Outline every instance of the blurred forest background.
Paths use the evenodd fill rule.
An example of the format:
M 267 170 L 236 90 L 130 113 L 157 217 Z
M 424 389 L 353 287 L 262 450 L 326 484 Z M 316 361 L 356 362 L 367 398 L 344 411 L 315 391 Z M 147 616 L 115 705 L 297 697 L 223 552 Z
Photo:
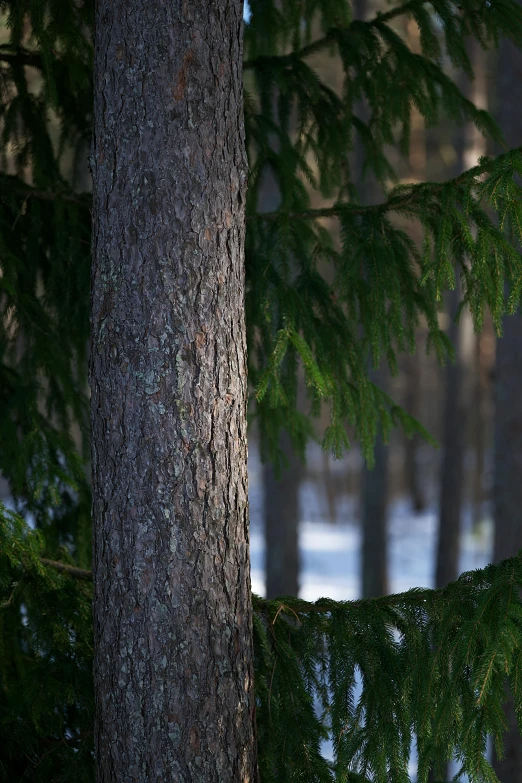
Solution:
M 283 435 L 280 444 L 288 463 L 280 475 L 260 458 L 260 444 L 255 422 L 249 433 L 249 472 L 253 591 L 269 598 L 288 594 L 312 601 L 322 596 L 343 600 L 402 591 L 414 586 L 443 587 L 460 573 L 515 554 L 522 546 L 522 322 L 519 314 L 505 318 L 503 336 L 498 338 L 488 317 L 480 334 L 475 334 L 468 310 L 459 311 L 459 289 L 449 294 L 445 313 L 440 313 L 440 322 L 455 347 L 455 361 L 443 367 L 425 349 L 427 329 L 419 325 L 416 354 L 402 356 L 395 377 L 381 368 L 373 368 L 374 380 L 427 429 L 438 443 L 438 448 L 416 436 L 409 440 L 398 428 L 387 443 L 377 439 L 374 468 L 367 469 L 356 442 L 342 460 L 335 460 L 317 444 L 308 447 L 305 464 L 292 452 L 289 438 Z M 412 108 L 410 149 L 406 160 L 394 146 L 385 151 L 402 184 L 447 180 L 477 164 L 481 156 L 502 151 L 499 147 L 492 148 L 471 122 L 456 129 L 453 120 L 426 129 L 422 115 Z M 496 52 L 485 51 L 474 41 L 469 52 L 474 71 L 474 80 L 452 72 L 449 60 L 445 69 L 477 107 L 487 109 L 499 123 L 508 147 L 518 145 L 522 136 L 522 55 L 505 41 Z M 64 158 L 65 175 L 79 195 L 91 190 L 87 143 Z M 340 94 L 344 74 L 326 49 L 310 57 L 310 65 Z M 352 152 L 352 165 L 357 174 L 361 201 L 382 202 L 381 186 L 361 168 L 362 150 Z M 399 16 L 390 24 L 414 52 L 420 50 L 420 32 L 415 20 Z M 274 211 L 281 201 L 276 180 L 266 173 L 260 198 L 261 211 Z M 365 20 L 383 7 L 372 0 L 354 0 L 354 17 Z M 24 66 L 35 94 L 42 88 L 39 71 L 28 63 Z M 4 165 L 6 174 L 15 174 L 14 152 L 7 147 Z M 7 482 L 0 477 L 0 501 L 12 508 Z M 4 18 L 0 18 L 0 46 L 9 40 Z M 400 227 L 420 243 L 414 224 L 405 222 Z M 324 204 L 316 190 L 311 191 L 312 207 L 319 208 Z M 339 224 L 324 218 L 324 224 L 334 236 Z M 326 430 L 328 412 L 317 423 L 317 433 Z M 26 173 L 27 184 L 35 184 L 29 162 Z M 53 141 L 58 145 L 59 125 L 56 121 Z M 305 398 L 303 377 L 301 395 L 304 410 Z M 359 106 L 359 115 L 365 117 L 365 105 Z M 519 772 L 522 768 L 522 751 L 519 747 Z M 8 323 L 10 313 L 1 313 Z
M 305 465 L 291 452 L 289 439 L 281 443 L 289 463 L 278 479 L 271 464 L 261 464 L 255 426 L 249 433 L 249 467 L 254 591 L 267 596 L 298 595 L 311 601 L 324 594 L 340 600 L 406 589 L 412 585 L 443 586 L 465 569 L 482 566 L 494 558 L 495 499 L 504 484 L 495 481 L 495 433 L 502 430 L 502 410 L 495 412 L 496 353 L 506 338 L 496 339 L 491 321 L 487 320 L 481 333 L 475 335 L 468 310 L 461 311 L 458 321 L 441 312 L 440 319 L 455 347 L 455 362 L 445 367 L 423 349 L 425 334 L 420 326 L 415 355 L 403 356 L 397 376 L 375 369 L 375 381 L 426 427 L 439 444 L 437 448 L 416 436 L 409 440 L 397 429 L 388 443 L 376 442 L 374 469 L 368 470 L 356 444 L 343 460 L 335 460 L 318 446 L 309 447 Z M 455 130 L 453 122 L 426 130 L 421 114 L 412 110 L 410 151 L 406 161 L 393 146 L 386 152 L 402 183 L 446 180 L 475 165 L 482 155 L 495 152 L 471 122 Z M 522 73 L 522 58 L 511 44 L 503 43 L 499 52 L 483 51 L 475 41 L 470 55 L 475 73 L 474 81 L 458 75 L 459 86 L 476 106 L 492 112 L 509 143 L 517 144 L 517 102 L 512 100 Z M 65 163 L 76 190 L 81 193 L 91 190 L 87 144 Z M 309 63 L 336 91 L 341 91 L 342 73 L 327 51 L 316 54 Z M 517 502 L 501 537 L 509 539 L 501 556 L 513 554 L 522 544 Z M 393 27 L 414 51 L 420 51 L 419 30 L 414 20 L 399 17 Z M 276 182 L 267 175 L 260 200 L 266 212 L 278 208 L 279 198 Z M 361 195 L 370 202 L 383 199 L 377 184 L 359 169 Z M 355 0 L 354 15 L 361 20 L 376 13 L 379 5 L 372 0 Z M 456 317 L 460 295 L 457 289 L 447 302 L 448 311 Z M 0 500 L 9 505 L 8 484 L 0 477 Z M 510 360 L 515 403 L 518 396 L 517 369 Z M 36 93 L 40 87 L 40 75 L 35 68 L 29 80 Z M 0 33 L 0 45 L 8 40 L 4 17 Z M 503 107 L 503 89 L 511 106 L 512 116 Z M 312 207 L 322 207 L 321 200 L 314 191 Z M 15 173 L 8 151 L 6 173 Z M 335 220 L 325 222 L 331 232 L 338 230 Z M 327 413 L 324 421 L 318 421 L 318 432 L 325 429 Z M 406 222 L 401 227 L 412 233 L 414 225 Z M 28 164 L 26 181 L 31 182 L 31 170 Z M 355 149 L 353 169 L 359 166 Z M 314 548 L 323 554 L 314 559 Z M 517 419 L 516 409 L 509 414 Z
M 518 400 L 521 377 L 516 358 L 522 344 L 522 331 L 517 314 L 506 324 L 509 334 L 497 339 L 490 319 L 476 335 L 468 310 L 459 311 L 459 290 L 452 292 L 439 319 L 455 347 L 455 362 L 444 367 L 425 351 L 425 329 L 419 328 L 416 354 L 403 356 L 396 377 L 381 369 L 375 370 L 375 381 L 425 426 L 438 442 L 438 448 L 416 436 L 409 440 L 397 429 L 386 445 L 379 438 L 375 450 L 375 467 L 368 471 L 356 444 L 343 460 L 335 460 L 318 446 L 309 448 L 305 465 L 291 452 L 288 439 L 281 443 L 289 462 L 279 481 L 271 465 L 260 462 L 256 429 L 249 436 L 253 589 L 266 596 L 297 595 L 309 601 L 327 595 L 338 600 L 396 592 L 416 585 L 442 587 L 463 571 L 515 553 L 522 546 L 519 497 L 507 496 L 507 476 L 511 468 L 515 483 L 521 456 L 509 439 L 522 424 L 522 409 Z M 471 122 L 456 129 L 453 122 L 427 129 L 419 113 L 412 109 L 410 150 L 406 161 L 393 147 L 386 151 L 402 183 L 446 180 L 477 164 L 481 156 L 496 152 Z M 518 144 L 522 122 L 518 114 L 522 61 L 514 46 L 503 42 L 498 52 L 486 52 L 474 41 L 469 52 L 475 77 L 472 81 L 447 69 L 474 105 L 492 112 L 509 144 Z M 311 65 L 339 91 L 342 75 L 326 52 L 311 58 Z M 420 51 L 419 30 L 414 20 L 397 19 L 395 29 L 414 51 Z M 362 198 L 374 203 L 382 199 L 379 186 L 358 165 Z M 277 209 L 279 198 L 276 182 L 267 175 L 263 193 L 263 209 Z M 372 16 L 379 8 L 372 0 L 357 0 L 353 15 L 362 19 Z M 509 415 L 503 404 L 495 405 L 501 383 L 511 405 Z M 502 377 L 496 372 L 496 355 L 505 343 Z M 419 241 L 411 222 L 400 225 Z M 509 505 L 498 522 L 497 542 L 494 533 L 495 519 Z M 333 233 L 337 224 L 324 220 Z M 326 419 L 319 422 L 318 432 L 326 427 Z M 321 207 L 321 199 L 314 198 L 313 206 Z M 357 171 L 357 149 L 352 164 Z

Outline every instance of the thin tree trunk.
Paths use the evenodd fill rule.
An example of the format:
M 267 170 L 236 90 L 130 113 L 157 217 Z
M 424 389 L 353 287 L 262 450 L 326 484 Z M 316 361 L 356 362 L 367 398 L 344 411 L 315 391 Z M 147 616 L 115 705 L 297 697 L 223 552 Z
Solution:
M 495 521 L 494 562 L 515 555 L 522 545 L 522 316 L 519 311 L 515 316 L 505 316 L 503 324 L 503 336 L 497 340 L 495 384 L 494 482 L 494 517 Z M 500 47 L 499 60 L 499 75 L 495 96 L 497 100 L 497 115 L 501 129 L 508 144 L 514 146 L 518 145 L 522 129 L 522 119 L 520 112 L 522 97 L 522 83 L 520 77 L 522 66 L 522 53 L 505 39 Z M 495 770 L 502 783 L 522 783 L 522 740 L 517 724 L 512 703 L 508 703 L 506 710 L 509 725 L 504 744 L 504 760 L 494 759 Z
M 327 517 L 330 523 L 335 524 L 337 517 L 338 492 L 336 483 L 332 473 L 331 460 L 331 455 L 326 451 L 322 451 L 322 457 L 323 469 L 322 473 L 324 485 L 327 511 Z
M 362 553 L 362 597 L 375 597 L 387 594 L 389 589 L 388 582 L 387 553 L 387 512 L 388 490 L 388 462 L 389 448 L 378 434 L 374 450 L 375 464 L 373 469 L 364 468 L 363 479 L 362 506 L 363 510 L 362 517 L 363 542 Z
M 361 573 L 362 597 L 376 597 L 389 593 L 388 576 L 388 522 L 387 518 L 388 498 L 388 480 L 389 446 L 384 443 L 379 432 L 374 449 L 374 466 L 370 470 L 365 463 L 363 470 L 361 486 L 362 559 Z M 389 373 L 383 365 L 372 373 L 373 381 L 382 388 L 386 388 Z
M 411 124 L 411 134 L 409 156 L 410 175 L 413 181 L 420 182 L 425 181 L 427 156 L 426 147 L 426 127 L 424 119 L 416 107 L 412 107 L 410 120 Z M 414 511 L 418 513 L 424 510 L 426 503 L 421 485 L 417 455 L 422 442 L 420 436 L 416 435 L 410 438 L 405 438 L 405 466 L 407 491 Z M 408 412 L 415 418 L 419 418 L 421 406 L 420 358 L 418 348 L 414 354 L 406 358 L 406 377 L 407 381 L 405 407 Z M 411 50 L 417 54 L 421 53 L 420 31 L 417 24 L 412 18 L 407 21 L 407 30 L 408 44 Z M 421 238 L 420 234 L 415 237 L 420 244 Z
M 483 345 L 484 341 L 484 332 L 475 335 L 474 368 L 474 414 L 473 439 L 475 460 L 474 465 L 472 485 L 473 513 L 473 523 L 476 528 L 482 520 L 484 495 L 483 488 L 483 479 L 485 467 L 485 434 L 486 426 L 485 403 L 485 374 Z
M 364 462 L 361 476 L 360 489 L 362 546 L 361 555 L 361 589 L 363 597 L 372 597 L 388 594 L 388 552 L 387 529 L 388 481 L 388 454 L 389 448 L 378 433 L 374 449 L 374 466 L 370 471 Z M 358 138 L 354 166 L 354 177 L 361 200 L 370 203 L 377 200 L 381 194 L 381 189 L 373 176 L 368 177 L 363 168 L 363 146 Z M 356 19 L 366 20 L 374 10 L 374 0 L 354 0 L 354 15 Z M 379 385 L 383 385 L 387 374 L 382 365 L 373 375 L 373 380 Z M 357 109 L 364 121 L 369 121 L 369 107 L 362 102 Z
M 455 349 L 455 362 L 447 364 L 444 375 L 445 397 L 442 427 L 442 444 L 443 448 L 440 477 L 438 540 L 435 573 L 435 587 L 440 588 L 457 578 L 459 571 L 460 535 L 462 506 L 464 487 L 464 460 L 466 420 L 462 397 L 463 373 L 461 350 L 461 330 L 456 320 L 460 299 L 460 285 L 457 279 L 457 285 L 448 297 L 448 313 L 450 318 L 449 337 Z M 455 139 L 456 159 L 453 174 L 458 175 L 477 163 L 479 156 L 485 153 L 484 139 L 471 122 L 456 130 Z M 485 108 L 486 103 L 484 79 L 470 82 L 467 77 L 463 77 L 460 87 L 469 99 Z M 474 41 L 467 46 L 476 76 L 484 73 L 480 63 L 483 53 Z
M 463 371 L 460 353 L 460 329 L 455 320 L 460 298 L 460 290 L 458 284 L 449 297 L 449 312 L 451 321 L 448 335 L 454 345 L 456 354 L 455 363 L 449 363 L 445 369 L 445 399 L 443 419 L 443 450 L 441 470 L 438 535 L 435 587 L 442 587 L 458 578 L 459 568 L 461 512 L 463 491 L 463 469 L 465 421 L 462 400 L 462 381 Z
M 407 493 L 411 501 L 413 509 L 416 513 L 422 512 L 427 505 L 421 483 L 417 458 L 418 449 L 422 442 L 420 436 L 414 435 L 410 438 L 404 438 L 405 460 L 404 467 Z M 414 354 L 405 358 L 406 391 L 404 405 L 407 412 L 415 418 L 419 419 L 421 392 L 419 358 L 418 351 Z
M 488 389 L 487 374 L 488 370 L 484 347 L 487 340 L 486 330 L 490 323 L 486 320 L 483 331 L 475 337 L 474 400 L 473 445 L 475 458 L 472 482 L 473 525 L 477 526 L 482 519 L 484 495 L 483 486 L 486 447 Z M 488 95 L 487 82 L 488 58 L 476 40 L 471 38 L 468 45 L 475 78 L 463 88 L 471 101 L 481 109 L 488 109 Z M 465 127 L 462 169 L 466 170 L 476 165 L 480 157 L 487 153 L 487 141 L 473 123 L 468 123 Z
M 244 783 L 256 780 L 247 490 L 246 385 L 243 240 L 246 169 L 242 119 L 242 2 L 238 0 L 170 0 L 98 0 L 96 9 L 93 195 L 92 351 L 91 360 L 94 552 L 95 732 L 97 783 Z
M 522 315 L 519 311 L 516 315 L 504 318 L 502 338 L 497 340 L 497 348 L 495 382 L 494 484 L 494 516 L 495 524 L 494 547 L 494 562 L 513 556 L 522 548 L 522 337 Z M 511 699 L 505 708 L 509 727 L 504 740 L 504 759 L 494 759 L 494 767 L 501 783 L 522 783 L 522 741 Z
M 495 562 L 512 556 L 522 548 L 522 353 L 522 314 L 518 314 L 504 318 L 503 329 L 503 336 L 497 340 L 497 349 L 495 387 L 495 458 L 494 475 L 495 497 L 495 521 L 494 558 Z
M 272 463 L 265 464 L 263 473 L 264 489 L 265 547 L 266 595 L 269 599 L 284 595 L 297 597 L 299 588 L 299 561 L 298 538 L 299 516 L 299 490 L 302 474 L 302 463 L 292 450 L 290 438 L 286 432 L 281 436 L 281 447 L 289 460 L 289 467 L 283 470 L 280 480 L 276 476 Z
M 284 469 L 280 479 L 276 478 L 275 472 L 271 463 L 263 464 L 264 531 L 265 549 L 266 598 L 272 598 L 283 595 L 297 597 L 299 586 L 299 563 L 298 540 L 299 516 L 299 488 L 302 472 L 300 460 L 294 455 L 289 435 L 285 431 L 281 435 L 280 445 L 289 461 L 289 469 Z M 271 211 L 276 209 L 281 201 L 281 196 L 279 184 L 271 168 L 266 165 L 258 200 L 259 211 Z M 278 119 L 277 89 L 273 91 L 272 106 L 274 117 Z M 275 151 L 279 151 L 278 139 L 273 139 L 272 144 Z M 280 2 L 277 0 L 276 7 L 280 8 Z
M 522 314 L 504 318 L 503 335 L 497 342 L 495 385 L 494 483 L 494 516 L 495 524 L 494 547 L 494 562 L 513 556 L 522 548 L 522 394 Z M 503 759 L 494 758 L 494 767 L 501 783 L 522 783 L 522 741 L 511 699 L 505 708 L 509 727 L 505 737 Z

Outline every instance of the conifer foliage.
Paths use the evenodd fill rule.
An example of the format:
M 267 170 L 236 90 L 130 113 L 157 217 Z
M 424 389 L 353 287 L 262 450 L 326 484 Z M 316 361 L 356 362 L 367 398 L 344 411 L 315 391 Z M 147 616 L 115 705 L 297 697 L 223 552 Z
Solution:
M 331 419 L 322 444 L 338 456 L 350 445 L 348 435 L 361 442 L 368 459 L 379 423 L 385 435 L 398 422 L 411 433 L 421 427 L 367 378 L 368 358 L 395 367 L 398 352 L 414 349 L 415 326 L 422 318 L 429 330 L 429 346 L 443 360 L 452 350 L 438 324 L 444 289 L 453 287 L 457 274 L 477 329 L 488 307 L 497 326 L 504 310 L 515 311 L 522 294 L 520 149 L 489 160 L 449 182 L 396 186 L 389 150 L 408 151 L 410 112 L 414 105 L 430 126 L 449 116 L 456 123 L 471 120 L 490 137 L 500 138 L 493 120 L 466 100 L 448 74 L 448 65 L 471 73 L 465 40 L 472 35 L 485 47 L 495 46 L 502 35 L 522 45 L 522 13 L 515 0 L 415 0 L 389 5 L 367 21 L 353 20 L 347 0 L 252 0 L 245 30 L 245 121 L 250 169 L 246 235 L 247 315 L 252 415 L 259 420 L 265 455 L 277 461 L 278 431 L 285 426 L 301 452 L 312 433 L 311 419 L 327 404 Z M 86 379 L 90 251 L 90 195 L 77 192 L 74 169 L 90 143 L 92 92 L 92 3 L 87 0 L 2 0 L 0 50 L 2 171 L 0 177 L 0 470 L 9 483 L 14 509 L 0 509 L 0 774 L 7 780 L 92 781 L 92 732 L 89 491 L 85 468 L 88 447 Z M 443 591 L 413 591 L 399 596 L 349 603 L 254 600 L 258 739 L 262 781 L 408 781 L 411 746 L 416 741 L 420 782 L 452 755 L 472 781 L 496 780 L 485 756 L 488 734 L 501 744 L 506 679 L 521 719 L 521 560 L 517 558 L 462 577 Z M 352 170 L 356 138 L 364 152 L 364 168 L 379 180 L 387 196 L 380 204 L 361 204 Z M 333 88 L 313 64 L 321 51 L 335 59 L 343 76 L 341 90 Z M 275 212 L 260 212 L 259 193 L 268 171 L 277 183 L 280 202 Z M 399 30 L 403 19 L 413 19 L 419 27 L 422 53 L 412 53 Z M 304 367 L 311 415 L 296 411 L 298 368 Z M 425 238 L 419 248 L 397 224 L 397 215 L 420 223 Z M 333 741 L 333 763 L 322 754 L 321 740 Z M 505 280 L 511 283 L 510 300 L 504 301 Z

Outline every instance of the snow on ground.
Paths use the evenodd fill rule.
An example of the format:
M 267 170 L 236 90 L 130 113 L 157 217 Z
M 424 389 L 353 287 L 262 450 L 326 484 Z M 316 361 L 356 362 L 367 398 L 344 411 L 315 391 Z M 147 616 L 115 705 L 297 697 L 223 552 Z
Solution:
M 325 505 L 321 497 L 321 484 L 308 480 L 302 483 L 300 490 L 301 521 L 299 539 L 301 562 L 300 597 L 311 602 L 325 596 L 337 600 L 352 600 L 360 597 L 360 557 L 361 539 L 356 499 L 347 495 L 339 500 L 336 525 L 325 520 Z M 389 506 L 389 569 L 390 591 L 394 593 L 405 591 L 413 587 L 432 587 L 434 581 L 437 521 L 437 509 L 433 507 L 421 514 L 414 515 L 405 500 L 397 500 Z M 249 495 L 250 503 L 252 591 L 260 595 L 265 593 L 262 478 L 261 466 L 255 448 L 250 448 L 249 469 Z M 463 514 L 460 568 L 465 571 L 483 567 L 489 562 L 492 549 L 492 526 L 490 521 L 485 521 L 478 530 L 472 531 L 470 511 Z M 332 742 L 322 742 L 322 752 L 325 758 L 334 759 Z M 413 746 L 409 772 L 412 781 L 416 780 L 416 754 Z M 454 763 L 449 766 L 451 775 L 456 774 L 458 766 Z
M 301 519 L 299 541 L 301 561 L 301 578 L 300 597 L 313 602 L 322 596 L 338 600 L 351 600 L 360 596 L 360 557 L 361 537 L 355 499 L 345 496 L 339 500 L 338 522 L 333 524 L 326 520 L 319 486 L 316 482 L 307 480 L 301 485 L 300 494 Z M 433 507 L 421 514 L 413 515 L 406 500 L 393 501 L 389 509 L 389 576 L 391 593 L 402 592 L 414 587 L 432 587 L 434 579 L 437 520 L 437 510 Z M 252 453 L 249 463 L 252 586 L 253 592 L 264 596 L 264 566 L 263 507 L 261 469 L 256 453 Z M 492 528 L 490 522 L 484 522 L 479 530 L 472 531 L 470 513 L 464 513 L 460 571 L 482 568 L 489 562 L 492 549 Z

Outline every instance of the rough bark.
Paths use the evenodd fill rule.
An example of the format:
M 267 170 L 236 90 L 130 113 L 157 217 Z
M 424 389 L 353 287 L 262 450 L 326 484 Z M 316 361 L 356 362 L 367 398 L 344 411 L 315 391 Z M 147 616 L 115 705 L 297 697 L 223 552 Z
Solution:
M 449 312 L 451 320 L 449 336 L 455 348 L 456 358 L 454 363 L 449 363 L 445 369 L 445 400 L 443 418 L 443 448 L 440 485 L 438 537 L 435 582 L 435 588 L 443 587 L 457 578 L 459 571 L 460 535 L 463 488 L 464 439 L 465 425 L 462 395 L 463 366 L 460 356 L 460 329 L 455 319 L 460 297 L 459 286 L 449 296 Z
M 222 783 L 256 781 L 247 488 L 246 395 L 243 244 L 246 173 L 242 111 L 242 0 L 170 0 L 98 0 L 96 8 L 93 200 L 92 345 L 91 363 L 94 548 L 95 734 L 98 783 Z
M 302 463 L 293 453 L 289 436 L 285 432 L 281 439 L 281 446 L 289 461 L 289 467 L 283 470 L 282 477 L 278 479 L 271 464 L 265 464 L 263 471 L 265 536 L 266 597 L 270 599 L 284 595 L 297 597 L 299 588 L 299 562 L 298 539 L 299 515 L 299 489 L 302 473 Z
M 519 311 L 515 316 L 504 317 L 503 336 L 497 342 L 495 386 L 494 479 L 494 516 L 495 522 L 494 561 L 515 555 L 522 546 L 522 353 L 522 316 Z M 497 101 L 497 117 L 507 143 L 512 146 L 519 144 L 522 122 L 520 107 L 522 99 L 522 83 L 520 77 L 522 66 L 522 53 L 505 39 L 500 47 L 499 74 L 495 93 Z M 505 739 L 505 758 L 494 762 L 495 770 L 502 783 L 522 783 L 522 740 L 518 730 L 513 708 L 510 703 L 506 711 L 509 723 L 509 729 Z

